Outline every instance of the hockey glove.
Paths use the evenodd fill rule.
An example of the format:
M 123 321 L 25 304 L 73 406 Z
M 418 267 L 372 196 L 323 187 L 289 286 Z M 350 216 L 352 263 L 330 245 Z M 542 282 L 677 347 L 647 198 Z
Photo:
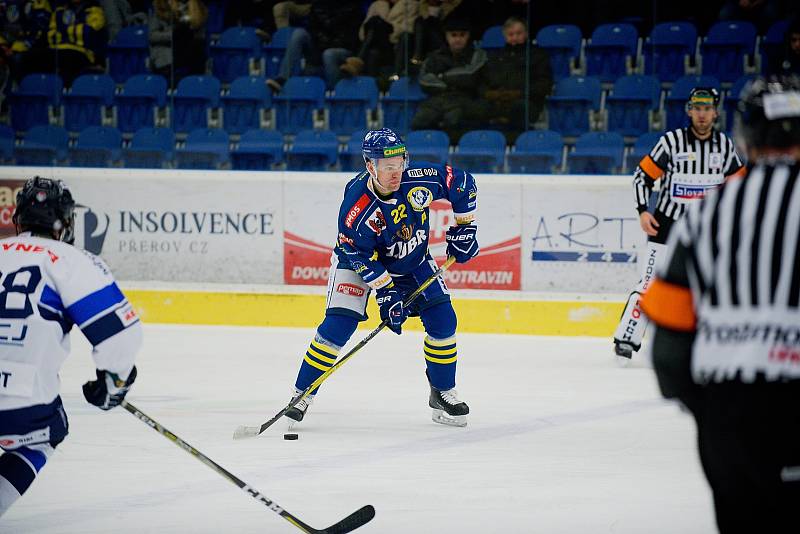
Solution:
M 108 410 L 119 405 L 136 379 L 137 373 L 135 365 L 131 371 L 127 380 L 120 379 L 118 375 L 104 370 L 96 370 L 97 380 L 86 382 L 82 387 L 84 396 L 89 403 L 94 405 L 103 410 Z
M 408 315 L 408 311 L 403 305 L 401 293 L 395 288 L 393 283 L 376 290 L 376 301 L 379 307 L 382 321 L 387 321 L 387 326 L 394 332 L 399 335 L 402 331 L 402 325 Z
M 447 249 L 447 255 L 454 257 L 457 263 L 465 263 L 479 254 L 480 248 L 476 239 L 477 226 L 473 224 L 469 225 L 463 225 L 451 226 L 446 233 Z

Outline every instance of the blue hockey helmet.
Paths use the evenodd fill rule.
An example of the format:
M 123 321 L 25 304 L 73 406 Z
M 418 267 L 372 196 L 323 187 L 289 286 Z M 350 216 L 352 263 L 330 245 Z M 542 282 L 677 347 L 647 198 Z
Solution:
M 372 130 L 366 133 L 362 143 L 362 153 L 365 161 L 387 158 L 398 156 L 403 156 L 406 167 L 408 163 L 408 155 L 405 143 L 401 137 L 391 129 L 386 128 L 382 128 L 377 130 Z

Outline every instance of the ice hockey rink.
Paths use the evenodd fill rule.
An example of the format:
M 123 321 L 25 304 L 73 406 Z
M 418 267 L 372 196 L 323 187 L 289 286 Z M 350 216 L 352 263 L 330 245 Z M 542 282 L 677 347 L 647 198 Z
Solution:
M 377 517 L 356 532 L 391 533 L 705 533 L 715 531 L 711 498 L 696 453 L 693 420 L 660 398 L 652 370 L 642 356 L 626 369 L 616 366 L 607 339 L 465 334 L 459 336 L 458 391 L 472 409 L 466 429 L 431 423 L 420 333 L 381 333 L 328 380 L 299 431 L 299 441 L 284 441 L 281 421 L 259 438 L 235 442 L 231 437 L 238 424 L 258 425 L 284 407 L 312 330 L 148 325 L 144 347 L 139 359 L 139 377 L 127 400 L 284 508 L 318 529 L 328 526 L 366 504 L 374 505 Z M 79 385 L 95 375 L 88 344 L 77 333 L 73 335 L 73 351 L 62 372 L 62 395 L 70 421 L 70 433 L 27 494 L 0 520 L 2 533 L 292 533 L 296 528 L 122 409 L 104 413 L 84 402 Z M 353 342 L 367 333 L 358 330 Z

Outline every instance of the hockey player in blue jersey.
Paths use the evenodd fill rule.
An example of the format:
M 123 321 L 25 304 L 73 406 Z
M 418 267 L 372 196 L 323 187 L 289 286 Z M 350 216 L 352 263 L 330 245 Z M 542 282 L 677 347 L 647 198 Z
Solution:
M 338 238 L 334 251 L 328 284 L 325 318 L 319 327 L 303 359 L 295 385 L 295 396 L 299 394 L 335 363 L 340 350 L 348 341 L 360 321 L 365 321 L 368 296 L 374 289 L 381 317 L 395 333 L 400 334 L 406 317 L 419 315 L 427 334 L 423 349 L 430 388 L 429 406 L 433 409 L 433 420 L 438 423 L 464 427 L 469 407 L 456 396 L 455 381 L 457 356 L 456 341 L 456 317 L 444 279 L 431 284 L 410 307 L 403 306 L 403 300 L 438 269 L 429 251 L 429 205 L 439 198 L 451 202 L 457 224 L 447 231 L 447 254 L 461 264 L 478 255 L 475 219 L 477 188 L 473 177 L 468 173 L 446 165 L 430 164 L 409 165 L 409 156 L 402 138 L 391 130 L 385 128 L 368 132 L 363 140 L 362 149 L 366 169 L 347 184 L 338 217 Z M 314 397 L 310 394 L 285 414 L 294 421 L 301 421 Z
M 138 318 L 102 260 L 95 256 L 72 246 L 74 200 L 62 182 L 36 177 L 26 182 L 16 197 L 16 208 L 12 218 L 18 236 L 0 240 L 0 433 L 0 517 L 28 489 L 58 444 L 62 442 L 68 433 L 68 422 L 59 394 L 59 370 L 70 351 L 69 332 L 76 324 L 93 346 L 96 379 L 83 384 L 83 393 L 88 402 L 105 411 L 119 404 L 136 378 L 135 356 L 141 344 L 141 328 Z

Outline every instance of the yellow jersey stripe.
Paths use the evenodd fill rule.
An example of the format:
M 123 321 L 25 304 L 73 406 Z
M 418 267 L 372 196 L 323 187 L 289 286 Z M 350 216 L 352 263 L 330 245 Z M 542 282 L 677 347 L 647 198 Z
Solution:
M 424 350 L 426 354 L 437 355 L 451 355 L 456 354 L 457 350 L 454 346 L 452 349 L 439 350 L 428 348 L 426 347 Z
M 439 340 L 427 337 L 425 339 L 425 344 L 435 347 L 439 347 L 452 345 L 456 343 L 455 336 L 444 340 Z
M 304 357 L 304 361 L 308 363 L 310 365 L 324 372 L 329 370 L 330 367 L 327 367 L 313 360 L 307 355 Z
M 311 345 L 319 351 L 325 354 L 334 358 L 338 356 L 338 351 L 330 347 L 320 343 L 312 339 Z
M 306 351 L 321 361 L 327 363 L 334 364 L 336 360 L 335 356 L 334 358 L 321 354 L 315 350 L 311 347 Z

